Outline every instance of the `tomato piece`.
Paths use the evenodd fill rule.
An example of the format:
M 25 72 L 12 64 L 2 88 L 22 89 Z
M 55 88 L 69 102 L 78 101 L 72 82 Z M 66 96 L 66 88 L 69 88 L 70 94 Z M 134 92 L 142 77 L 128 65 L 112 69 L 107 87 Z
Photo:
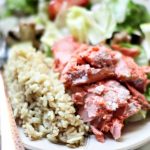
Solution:
M 48 7 L 48 11 L 51 19 L 54 19 L 58 13 L 61 8 L 62 5 L 65 1 L 67 4 L 67 8 L 73 6 L 86 6 L 89 2 L 89 0 L 51 0 Z
M 59 9 L 60 9 L 63 2 L 63 0 L 51 0 L 48 7 L 48 11 L 51 19 L 54 19 L 56 15 L 59 11 Z
M 124 47 L 118 44 L 112 44 L 111 47 L 112 49 L 118 51 L 127 56 L 134 57 L 135 57 L 139 55 L 140 51 L 139 49 L 135 47 L 131 48 Z
M 89 2 L 89 0 L 67 0 L 69 4 L 70 3 L 74 5 L 82 6 L 86 6 Z

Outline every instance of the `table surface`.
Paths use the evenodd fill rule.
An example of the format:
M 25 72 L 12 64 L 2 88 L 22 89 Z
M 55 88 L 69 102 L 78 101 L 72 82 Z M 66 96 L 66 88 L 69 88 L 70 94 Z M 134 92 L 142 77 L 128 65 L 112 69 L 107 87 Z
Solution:
M 146 143 L 145 145 L 138 149 L 136 150 L 150 150 L 150 141 L 147 145 Z

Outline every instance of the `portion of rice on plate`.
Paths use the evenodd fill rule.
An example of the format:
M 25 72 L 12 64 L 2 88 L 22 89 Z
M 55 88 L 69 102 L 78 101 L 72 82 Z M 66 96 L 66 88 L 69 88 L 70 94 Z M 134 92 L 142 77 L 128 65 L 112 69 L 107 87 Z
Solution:
M 8 90 L 8 94 L 11 102 L 14 113 L 14 116 L 18 124 L 23 127 L 25 134 L 32 140 L 36 140 L 45 137 L 49 140 L 55 143 L 63 143 L 68 145 L 72 147 L 82 145 L 84 144 L 85 137 L 87 134 L 89 127 L 81 120 L 79 115 L 75 115 L 75 109 L 72 102 L 71 98 L 65 91 L 64 85 L 58 80 L 58 73 L 55 73 L 52 69 L 52 58 L 46 58 L 41 52 L 37 52 L 33 49 L 22 50 L 12 51 L 7 65 L 4 73 Z

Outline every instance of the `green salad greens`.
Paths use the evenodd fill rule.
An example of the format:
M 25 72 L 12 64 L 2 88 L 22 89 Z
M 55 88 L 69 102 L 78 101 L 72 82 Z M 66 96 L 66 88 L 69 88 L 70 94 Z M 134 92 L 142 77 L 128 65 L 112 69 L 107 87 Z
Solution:
M 37 13 L 38 5 L 38 0 L 6 0 L 5 6 L 6 5 L 5 11 L 3 15 L 6 16 L 6 17 L 11 15 L 14 14 L 20 15 L 25 14 L 27 15 Z
M 109 10 L 110 9 L 107 9 L 106 5 L 97 5 L 97 6 L 92 8 L 92 11 L 89 11 L 84 8 L 78 7 L 76 6 L 69 9 L 66 20 L 67 27 L 68 27 L 71 34 L 81 42 L 92 43 L 90 44 L 95 44 L 99 43 L 99 42 L 111 37 L 114 30 L 116 26 L 116 23 L 114 18 Z M 106 17 L 105 18 L 105 19 L 102 18 Z M 108 25 L 111 24 L 111 26 Z
M 140 50 L 140 54 L 135 58 L 136 63 L 141 66 L 148 65 L 149 62 L 147 61 L 149 61 L 145 50 L 142 46 L 138 46 Z
M 150 15 L 146 9 L 143 5 L 137 4 L 130 0 L 128 4 L 126 15 L 124 22 L 123 22 L 119 24 L 118 23 L 117 30 L 121 31 L 124 30 L 128 32 L 128 33 L 132 33 L 137 30 L 140 30 L 140 25 L 143 23 L 150 22 Z
M 150 86 L 148 86 L 147 91 L 146 89 L 145 95 L 148 101 L 150 101 Z
M 127 119 L 127 122 L 134 122 L 139 121 L 145 119 L 147 115 L 147 111 L 143 110 L 140 110 L 138 113 L 132 116 Z

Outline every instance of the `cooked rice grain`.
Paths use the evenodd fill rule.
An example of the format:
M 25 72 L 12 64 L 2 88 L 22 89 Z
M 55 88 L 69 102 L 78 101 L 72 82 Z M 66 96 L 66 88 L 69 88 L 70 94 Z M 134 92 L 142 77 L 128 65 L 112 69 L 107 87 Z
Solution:
M 75 115 L 75 109 L 71 100 L 71 98 L 65 91 L 64 85 L 58 80 L 58 74 L 52 71 L 52 66 L 53 62 L 51 58 L 47 58 L 39 52 L 35 52 L 35 50 L 12 50 L 7 64 L 5 68 L 4 74 L 8 90 L 8 94 L 11 102 L 14 114 L 16 120 L 24 129 L 25 134 L 33 140 L 41 139 L 41 138 L 45 137 L 49 140 L 56 143 L 64 143 L 71 147 L 75 147 L 83 144 L 84 142 L 85 136 L 88 130 L 88 126 L 84 124 L 78 115 Z

